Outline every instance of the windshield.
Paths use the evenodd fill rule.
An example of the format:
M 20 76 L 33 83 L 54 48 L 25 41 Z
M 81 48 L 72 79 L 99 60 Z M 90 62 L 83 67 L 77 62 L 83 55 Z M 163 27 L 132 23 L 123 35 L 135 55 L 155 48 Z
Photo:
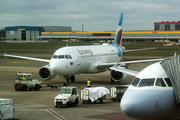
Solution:
M 63 94 L 71 94 L 71 89 L 63 88 L 61 88 L 60 93 Z
M 142 79 L 140 83 L 139 82 L 139 87 L 148 86 L 153 86 L 154 84 L 154 82 L 155 78 L 150 78 L 146 79 Z
M 55 59 L 71 59 L 73 58 L 69 55 L 53 55 L 52 58 Z
M 135 78 L 133 82 L 132 81 L 131 85 L 136 86 L 137 86 L 138 82 L 139 84 L 140 79 L 139 78 Z

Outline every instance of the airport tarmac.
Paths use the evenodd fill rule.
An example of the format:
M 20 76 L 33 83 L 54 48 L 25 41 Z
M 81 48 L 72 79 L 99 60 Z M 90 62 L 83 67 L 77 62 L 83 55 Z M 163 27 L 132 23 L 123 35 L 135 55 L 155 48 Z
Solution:
M 66 108 L 55 108 L 53 105 L 54 97 L 59 94 L 59 89 L 52 89 L 49 87 L 44 87 L 39 91 L 17 91 L 12 88 L 12 84 L 14 83 L 15 79 L 15 74 L 19 72 L 25 72 L 32 73 L 34 79 L 40 79 L 38 72 L 41 66 L 47 65 L 45 63 L 27 60 L 2 58 L 0 61 L 0 98 L 13 99 L 14 101 L 14 107 L 15 111 L 14 114 L 14 118 L 18 120 L 57 120 L 87 120 L 115 120 L 119 119 L 128 120 L 134 120 L 122 113 L 120 106 L 120 102 L 110 100 L 110 95 L 106 96 L 107 100 L 105 100 L 101 105 L 100 103 L 92 104 L 87 103 L 83 104 L 81 101 L 77 106 Z M 75 75 L 76 79 L 76 83 L 70 83 L 71 86 L 76 86 L 80 89 L 86 87 L 86 81 L 90 78 L 92 82 L 92 87 L 101 86 L 107 87 L 110 91 L 111 86 L 122 84 L 125 85 L 131 83 L 134 77 L 128 76 L 125 80 L 120 83 L 110 83 L 110 73 L 111 72 L 107 71 L 102 73 L 96 74 L 85 74 Z M 57 76 L 53 80 L 47 81 L 42 81 L 44 86 L 48 84 L 54 84 L 62 86 L 64 82 L 64 78 Z M 128 68 L 139 71 L 153 62 L 148 63 L 144 63 L 132 64 L 128 66 Z

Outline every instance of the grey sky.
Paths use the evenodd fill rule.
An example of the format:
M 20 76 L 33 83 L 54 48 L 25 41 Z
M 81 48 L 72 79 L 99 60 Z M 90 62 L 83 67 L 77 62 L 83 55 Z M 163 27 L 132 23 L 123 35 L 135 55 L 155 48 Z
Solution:
M 169 20 L 180 21 L 180 15 L 179 17 L 180 9 L 180 0 L 170 0 L 172 1 L 166 0 L 0 0 L 0 27 L 25 25 L 26 26 L 42 26 L 46 25 L 55 26 L 72 26 L 72 30 L 81 31 L 82 29 L 82 23 L 84 26 L 84 31 L 116 31 L 117 25 L 119 18 L 120 12 L 124 12 L 123 29 L 124 31 L 129 30 L 154 30 L 154 22 L 165 21 Z

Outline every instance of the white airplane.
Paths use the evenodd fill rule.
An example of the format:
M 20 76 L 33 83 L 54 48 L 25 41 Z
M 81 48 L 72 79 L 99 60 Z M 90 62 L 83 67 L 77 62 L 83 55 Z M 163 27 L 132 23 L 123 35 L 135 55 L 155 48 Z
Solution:
M 59 49 L 55 51 L 55 52 L 50 60 L 28 57 L 21 56 L 11 55 L 5 53 L 4 56 L 13 57 L 31 60 L 34 60 L 48 63 L 47 65 L 40 68 L 39 73 L 40 77 L 44 80 L 49 80 L 53 79 L 56 75 L 59 75 L 64 77 L 67 84 L 71 79 L 71 83 L 75 81 L 75 74 L 85 73 L 90 74 L 96 73 L 103 72 L 107 70 L 107 68 L 111 67 L 118 62 L 123 58 L 123 52 L 134 51 L 136 50 L 125 50 L 125 47 L 121 46 L 122 38 L 122 31 L 123 13 L 120 13 L 120 18 L 115 36 L 114 41 L 112 45 L 105 43 L 101 45 L 97 46 L 84 46 L 64 47 Z M 111 82 L 124 80 L 127 76 L 128 75 L 120 72 L 117 72 L 112 70 L 111 73 Z M 151 61 L 156 61 L 160 59 L 154 59 L 152 60 L 141 60 L 137 61 L 121 62 L 121 66 L 126 66 L 125 64 L 129 63 L 133 63 Z M 148 50 L 146 49 L 135 49 L 138 50 Z
M 176 97 L 177 97 L 172 86 L 172 83 L 167 75 L 168 73 L 160 63 L 161 62 L 157 62 L 147 67 L 140 72 L 132 70 L 125 69 L 121 67 L 117 66 L 114 66 L 110 68 L 110 69 L 128 74 L 134 76 L 135 76 L 135 78 L 125 92 L 121 100 L 120 106 L 123 112 L 128 116 L 136 119 L 140 119 L 144 120 L 149 119 L 147 120 L 153 119 L 151 120 L 161 119 L 161 120 L 174 118 L 179 119 L 180 117 L 179 115 L 180 111 L 180 106 L 177 102 Z M 176 69 L 180 66 L 177 66 L 177 63 L 174 62 L 175 67 L 176 65 L 175 71 L 179 71 Z M 172 72 L 174 74 L 171 76 L 175 76 L 175 72 Z M 180 84 L 174 84 L 178 86 Z M 176 73 L 179 75 L 179 72 Z M 170 66 L 172 66 L 171 63 Z

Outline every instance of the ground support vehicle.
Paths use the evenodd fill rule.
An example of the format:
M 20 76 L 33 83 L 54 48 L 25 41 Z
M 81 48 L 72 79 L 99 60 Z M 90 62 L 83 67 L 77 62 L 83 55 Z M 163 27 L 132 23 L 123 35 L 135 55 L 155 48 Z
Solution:
M 79 102 L 78 94 L 77 89 L 77 87 L 67 87 L 63 86 L 65 87 L 61 87 L 60 92 L 60 94 L 55 97 L 54 102 L 54 106 L 57 107 L 65 107 L 74 106 L 72 105 L 76 106 Z
M 124 93 L 129 86 L 130 85 L 115 85 L 115 86 L 111 88 L 111 92 L 110 96 L 114 102 L 115 101 L 118 100 L 116 101 L 121 101 L 121 99 Z
M 83 105 L 86 101 L 87 102 L 93 103 L 92 102 L 96 103 L 96 101 L 100 101 L 100 103 L 103 103 L 103 100 L 106 99 L 106 94 L 109 94 L 109 90 L 107 88 L 103 87 L 89 87 L 91 88 L 87 88 L 81 89 L 81 98 Z
M 29 73 L 17 73 L 16 75 L 16 79 L 14 85 L 13 83 L 13 88 L 17 90 L 17 91 L 22 90 L 22 91 L 31 90 L 40 90 L 38 89 L 42 88 L 41 83 L 41 81 L 36 79 L 32 79 L 32 75 Z

